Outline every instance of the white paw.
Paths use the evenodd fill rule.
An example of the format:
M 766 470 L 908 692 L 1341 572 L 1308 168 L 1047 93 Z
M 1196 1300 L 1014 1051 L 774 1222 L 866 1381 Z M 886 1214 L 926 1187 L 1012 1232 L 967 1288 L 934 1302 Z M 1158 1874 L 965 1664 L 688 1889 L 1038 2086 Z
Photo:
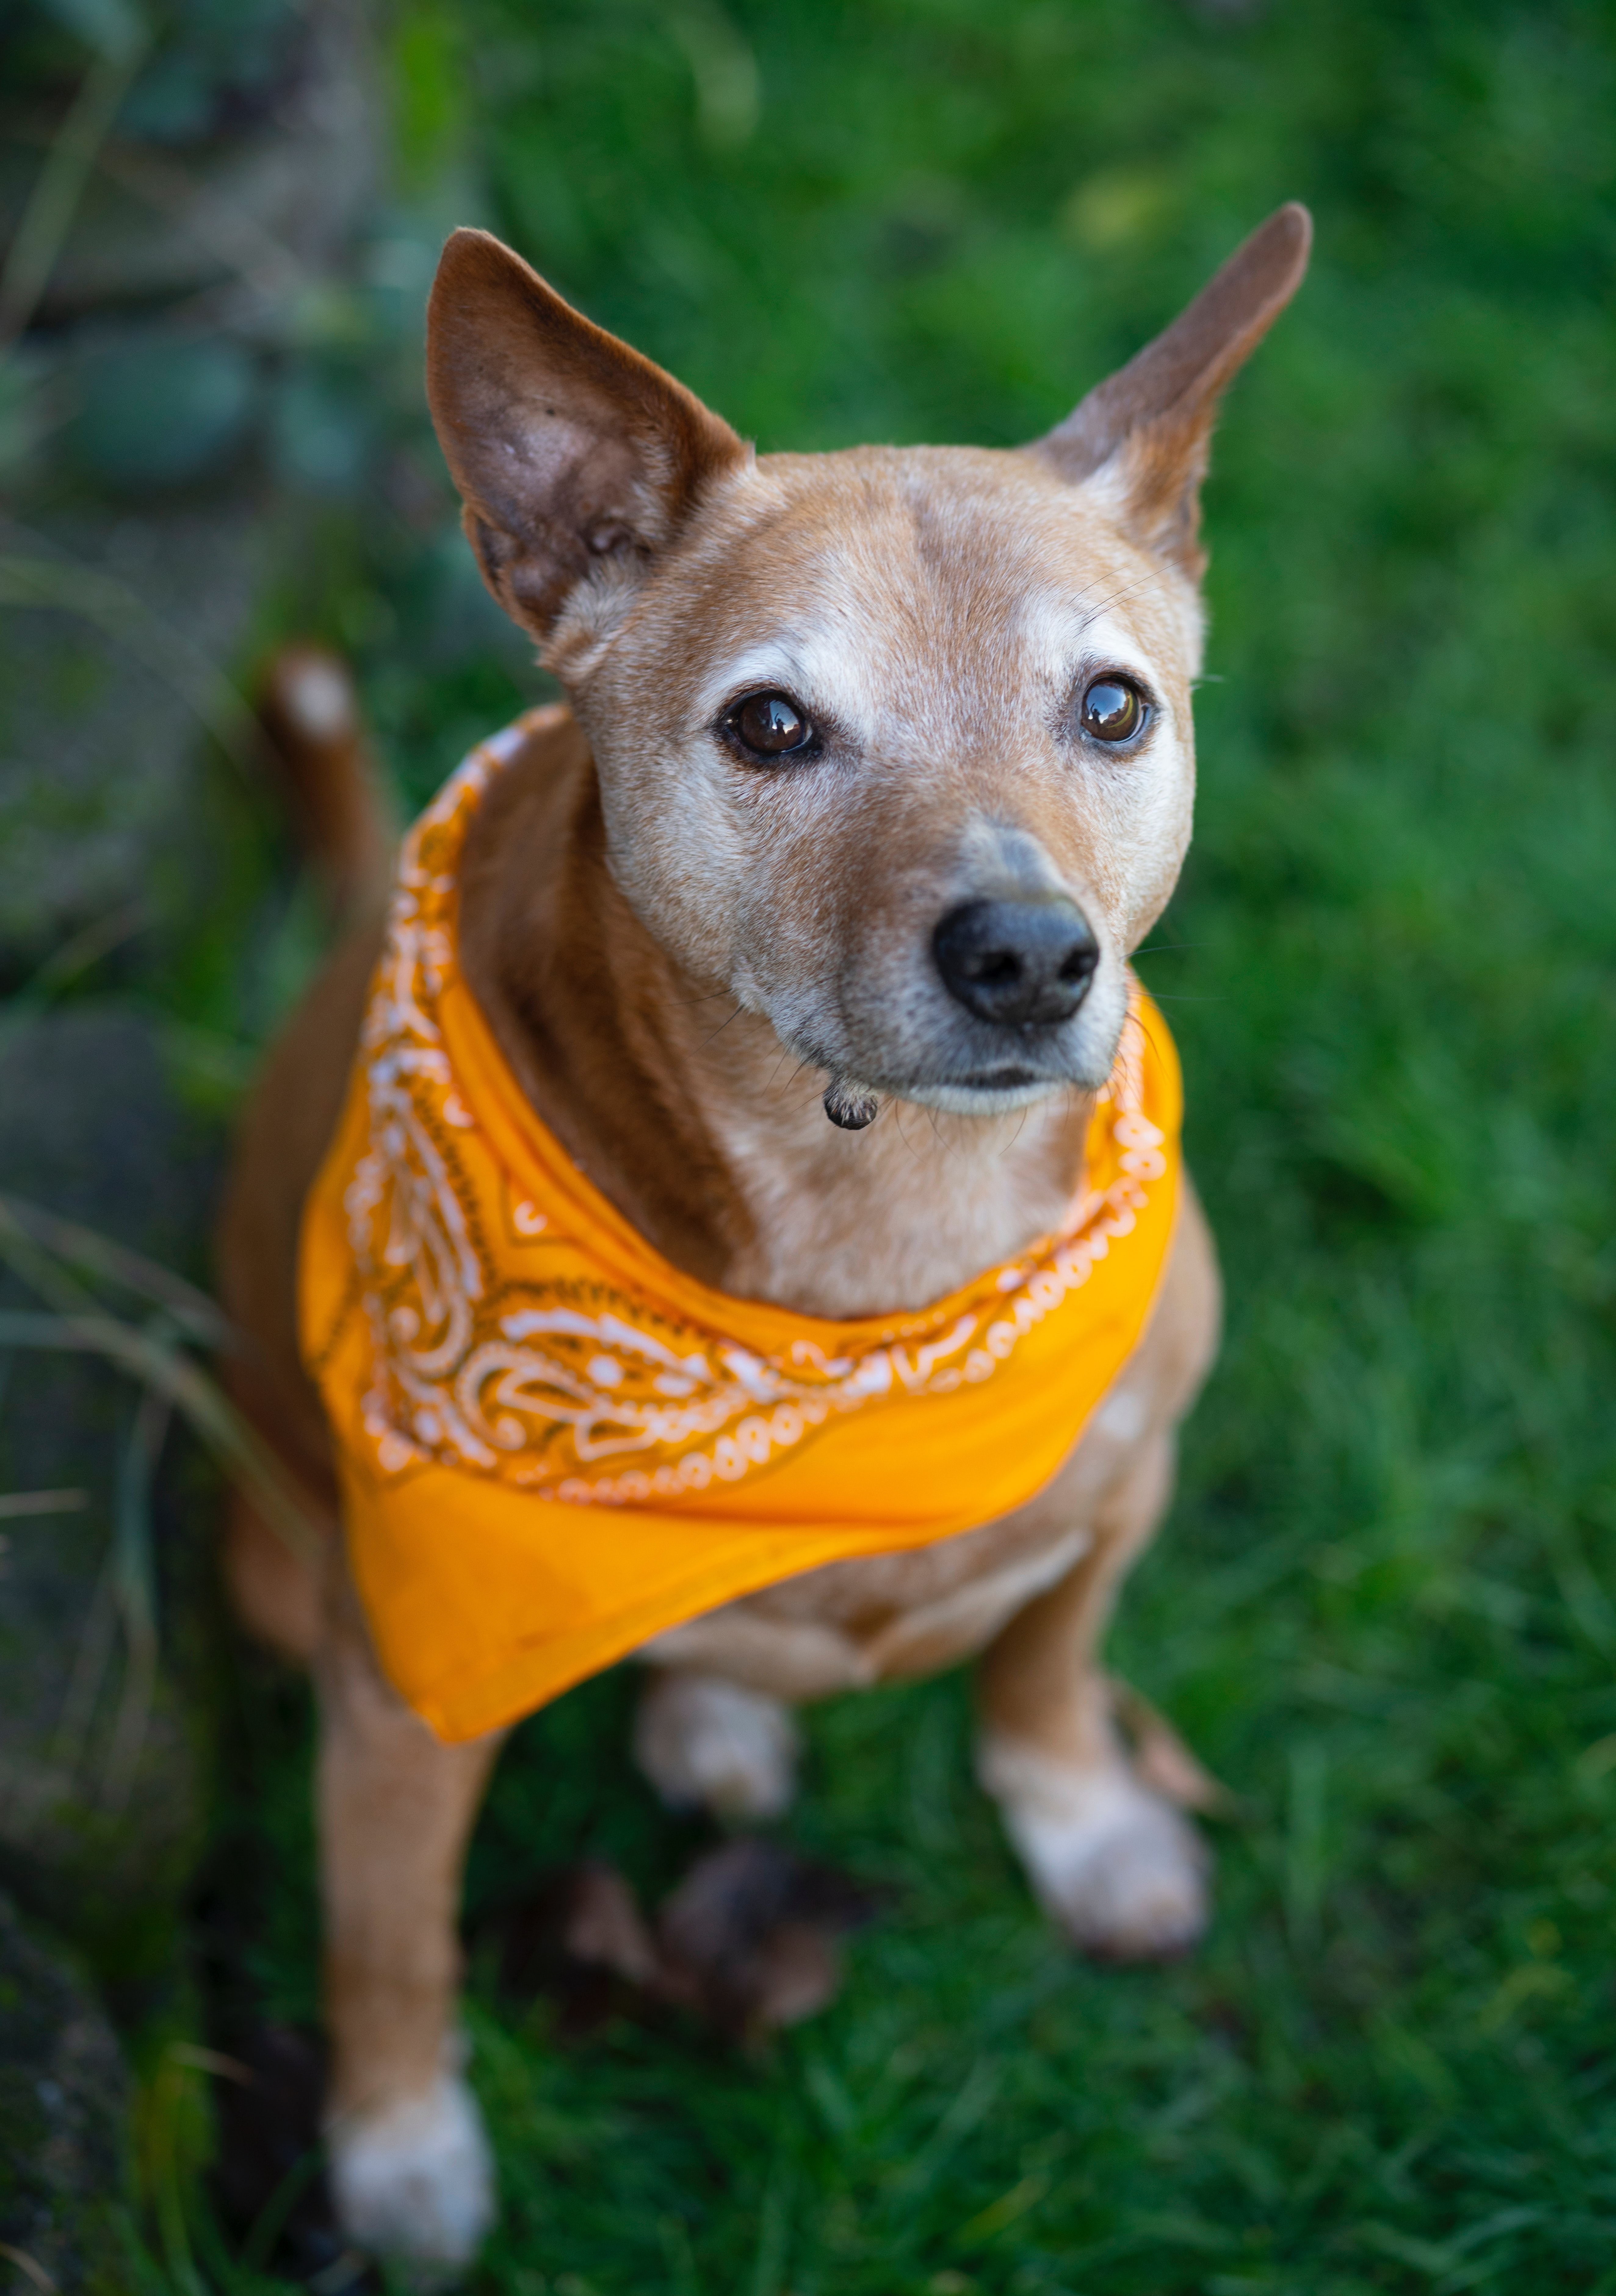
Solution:
M 411 2285 L 423 2289 L 447 2285 L 472 2262 L 495 2215 L 492 2163 L 478 2107 L 465 2082 L 456 2075 L 442 2074 L 428 2093 L 370 2112 L 333 2117 L 327 2132 L 330 2183 L 340 2226 L 356 2243 L 402 2267 Z
M 1198 1833 L 1169 1804 L 1137 1783 L 1120 1762 L 1087 1772 L 1070 1768 L 1032 1749 L 988 1734 L 979 1749 L 978 1776 L 996 1801 L 1040 1902 L 1078 1947 L 1098 1956 L 1127 1960 L 1169 1956 L 1184 1951 L 1201 1936 L 1209 1920 L 1208 1857 Z
M 673 1669 L 653 1672 L 642 1695 L 635 1726 L 634 1748 L 637 1762 L 663 1800 L 673 1807 L 701 1806 L 724 1817 L 762 1819 L 780 1816 L 793 1798 L 799 1740 L 788 1710 L 779 1701 L 710 1676 Z

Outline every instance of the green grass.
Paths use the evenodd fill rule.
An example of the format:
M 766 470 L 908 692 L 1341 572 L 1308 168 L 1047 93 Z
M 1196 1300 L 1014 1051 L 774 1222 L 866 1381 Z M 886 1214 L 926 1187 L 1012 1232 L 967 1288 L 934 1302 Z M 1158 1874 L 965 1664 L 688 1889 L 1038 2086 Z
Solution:
M 568 2047 L 499 2012 L 480 1966 L 471 1989 L 475 2077 L 498 2149 L 505 2217 L 473 2286 L 488 2296 L 1218 2296 L 1616 2290 L 1616 405 L 1611 301 L 1616 15 L 1607 4 L 1275 0 L 1243 15 L 1150 0 L 802 0 L 796 5 L 471 0 L 407 12 L 397 57 L 412 165 L 480 185 L 485 212 L 570 295 L 680 373 L 765 447 L 942 439 L 1008 444 L 1040 430 L 1170 315 L 1248 227 L 1288 195 L 1316 209 L 1316 273 L 1230 400 L 1208 497 L 1212 622 L 1197 845 L 1146 972 L 1177 1029 L 1190 1083 L 1189 1144 L 1229 1279 L 1228 1342 L 1185 1440 L 1182 1492 L 1161 1545 L 1128 1590 L 1112 1648 L 1243 1800 L 1219 1834 L 1217 1925 L 1185 1965 L 1124 1974 L 1072 1962 L 1041 1925 L 969 1773 L 967 1688 L 956 1677 L 823 1708 L 792 1838 L 898 1888 L 832 2012 L 753 2062 L 683 2033 L 623 2027 Z M 584 1847 L 612 1853 L 654 1888 L 685 1848 L 627 1764 L 625 1685 L 608 1679 L 533 1720 L 505 1759 L 472 1861 L 474 1902 Z M 411 792 L 422 795 L 524 682 L 488 648 L 431 668 L 431 600 L 366 573 L 386 611 L 355 625 L 373 706 Z M 246 1762 L 240 1828 L 267 1877 L 258 1972 L 272 2007 L 308 2012 L 313 1968 L 299 1731 L 288 1724 Z

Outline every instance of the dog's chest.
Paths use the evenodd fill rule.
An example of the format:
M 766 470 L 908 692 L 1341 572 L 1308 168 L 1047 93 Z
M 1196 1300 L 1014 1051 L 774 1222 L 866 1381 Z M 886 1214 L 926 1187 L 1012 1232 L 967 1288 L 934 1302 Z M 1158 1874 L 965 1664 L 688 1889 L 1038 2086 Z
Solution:
M 757 1124 L 739 1119 L 726 1132 L 729 1168 L 749 1213 L 750 1240 L 735 1252 L 723 1288 L 813 1315 L 841 1318 L 917 1312 L 976 1279 L 983 1269 L 1007 1264 L 1062 1224 L 1079 1181 L 1086 1108 L 1066 1095 L 997 1124 L 965 1123 L 890 1103 L 867 1132 L 846 1136 L 826 1123 L 816 1098 L 799 1119 Z

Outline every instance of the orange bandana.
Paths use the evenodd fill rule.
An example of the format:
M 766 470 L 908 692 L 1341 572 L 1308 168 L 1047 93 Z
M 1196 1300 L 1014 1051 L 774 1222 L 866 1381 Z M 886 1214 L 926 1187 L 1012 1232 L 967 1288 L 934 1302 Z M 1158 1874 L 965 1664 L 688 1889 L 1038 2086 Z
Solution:
M 462 1740 L 512 1720 L 667 1629 L 737 1596 L 833 1560 L 922 1545 L 993 1520 L 1031 1498 L 1056 1472 L 1140 1336 L 1155 1298 L 1172 1233 L 1178 1167 L 1179 1078 L 1171 1040 L 1152 1004 L 1136 990 L 1117 1065 L 1089 1129 L 1085 1185 L 1060 1231 L 928 1309 L 889 1316 L 833 1321 L 713 1292 L 665 1262 L 575 1168 L 520 1091 L 456 966 L 456 872 L 465 834 L 488 783 L 539 720 L 537 711 L 472 752 L 409 833 L 346 1108 L 305 1210 L 299 1269 L 301 1345 L 337 1439 L 351 1561 L 381 1664 L 398 1691 L 443 1739 Z

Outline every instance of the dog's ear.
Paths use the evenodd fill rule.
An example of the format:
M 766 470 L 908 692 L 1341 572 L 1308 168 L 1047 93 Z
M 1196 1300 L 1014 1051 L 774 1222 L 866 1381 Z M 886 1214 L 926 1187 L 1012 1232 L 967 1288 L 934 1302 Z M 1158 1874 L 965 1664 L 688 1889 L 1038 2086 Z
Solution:
M 1123 367 L 1089 393 L 1065 421 L 1030 448 L 1075 483 L 1102 474 L 1127 529 L 1149 547 L 1174 559 L 1193 579 L 1199 579 L 1205 560 L 1199 544 L 1199 489 L 1206 469 L 1209 440 L 1220 394 L 1301 283 L 1311 243 L 1311 221 L 1307 209 L 1294 202 L 1283 207 L 1249 237 L 1175 322 Z
M 671 539 L 705 481 L 743 459 L 747 449 L 734 432 L 671 376 L 574 310 L 504 244 L 481 230 L 460 229 L 448 239 L 438 268 L 428 314 L 428 394 L 438 436 L 463 503 L 464 526 L 491 592 L 513 619 L 542 640 L 569 592 L 590 565 L 606 557 L 648 559 Z

